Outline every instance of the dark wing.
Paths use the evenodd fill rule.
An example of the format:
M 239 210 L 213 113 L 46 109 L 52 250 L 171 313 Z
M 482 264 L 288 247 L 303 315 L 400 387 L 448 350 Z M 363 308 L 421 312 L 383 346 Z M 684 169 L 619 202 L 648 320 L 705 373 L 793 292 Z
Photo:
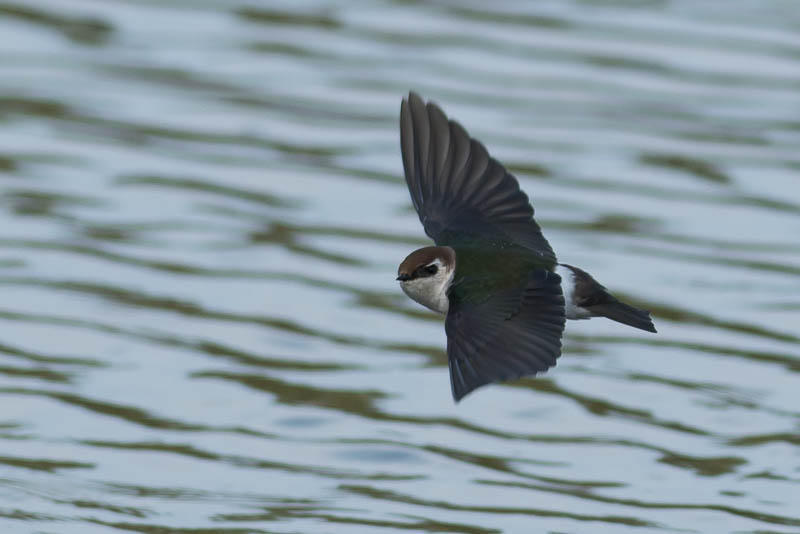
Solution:
M 460 124 L 449 120 L 439 107 L 432 103 L 425 104 L 416 93 L 412 92 L 402 102 L 400 115 L 401 147 L 406 180 L 411 194 L 412 201 L 427 234 L 439 245 L 448 245 L 452 235 L 472 234 L 485 238 L 517 244 L 530 250 L 549 263 L 555 263 L 556 257 L 533 217 L 534 211 L 525 193 L 520 190 L 518 182 L 501 164 L 491 157 L 481 143 L 471 138 Z
M 457 401 L 475 389 L 489 383 L 509 380 L 543 371 L 555 365 L 561 351 L 561 338 L 565 325 L 564 304 L 559 275 L 545 269 L 539 269 L 532 272 L 525 285 L 496 293 L 478 303 L 459 296 L 458 288 L 453 288 L 450 295 L 450 306 L 445 325 L 448 341 L 447 349 L 453 397 Z

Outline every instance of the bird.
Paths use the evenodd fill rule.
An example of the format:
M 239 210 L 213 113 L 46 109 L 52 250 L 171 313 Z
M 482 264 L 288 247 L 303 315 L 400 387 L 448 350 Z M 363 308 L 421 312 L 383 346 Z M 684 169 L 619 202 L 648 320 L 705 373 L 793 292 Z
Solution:
M 439 106 L 412 91 L 402 99 L 400 114 L 400 139 L 403 168 L 411 200 L 426 234 L 436 243 L 411 252 L 398 267 L 397 279 L 403 292 L 414 301 L 445 316 L 448 363 L 453 400 L 457 403 L 476 388 L 543 372 L 554 366 L 561 353 L 566 318 L 576 320 L 603 317 L 649 332 L 657 332 L 648 311 L 621 302 L 586 271 L 559 261 L 533 216 L 535 211 L 517 179 L 456 121 L 449 119 Z

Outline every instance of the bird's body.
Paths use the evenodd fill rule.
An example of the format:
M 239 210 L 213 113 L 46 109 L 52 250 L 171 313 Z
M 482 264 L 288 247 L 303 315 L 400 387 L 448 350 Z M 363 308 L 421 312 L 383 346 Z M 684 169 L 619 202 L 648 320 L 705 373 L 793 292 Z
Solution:
M 453 394 L 456 401 L 480 386 L 543 371 L 554 365 L 561 351 L 561 339 L 565 320 L 602 316 L 655 333 L 649 314 L 619 301 L 583 270 L 559 262 L 533 217 L 533 209 L 515 178 L 457 123 L 449 120 L 433 103 L 426 104 L 413 92 L 401 105 L 401 146 L 406 179 L 413 203 L 427 234 L 434 240 L 437 246 L 425 247 L 410 254 L 398 268 L 398 279 L 407 296 L 433 310 L 446 315 L 445 327 L 448 338 L 448 356 Z

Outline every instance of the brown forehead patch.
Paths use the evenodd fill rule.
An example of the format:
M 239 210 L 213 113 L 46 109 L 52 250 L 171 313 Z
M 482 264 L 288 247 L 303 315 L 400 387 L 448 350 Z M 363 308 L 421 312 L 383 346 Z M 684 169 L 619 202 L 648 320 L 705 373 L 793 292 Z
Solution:
M 418 267 L 432 263 L 438 258 L 447 263 L 451 263 L 454 258 L 453 250 L 448 247 L 429 246 L 416 250 L 407 256 L 398 269 L 398 274 L 409 274 L 414 272 Z

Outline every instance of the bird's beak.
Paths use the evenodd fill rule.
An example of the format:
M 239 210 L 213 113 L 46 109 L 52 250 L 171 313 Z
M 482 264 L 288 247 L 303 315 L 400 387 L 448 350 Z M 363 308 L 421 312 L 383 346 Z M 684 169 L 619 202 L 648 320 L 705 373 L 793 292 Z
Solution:
M 411 277 L 409 274 L 405 273 L 401 273 L 397 276 L 396 280 L 401 281 L 406 281 L 412 278 Z

